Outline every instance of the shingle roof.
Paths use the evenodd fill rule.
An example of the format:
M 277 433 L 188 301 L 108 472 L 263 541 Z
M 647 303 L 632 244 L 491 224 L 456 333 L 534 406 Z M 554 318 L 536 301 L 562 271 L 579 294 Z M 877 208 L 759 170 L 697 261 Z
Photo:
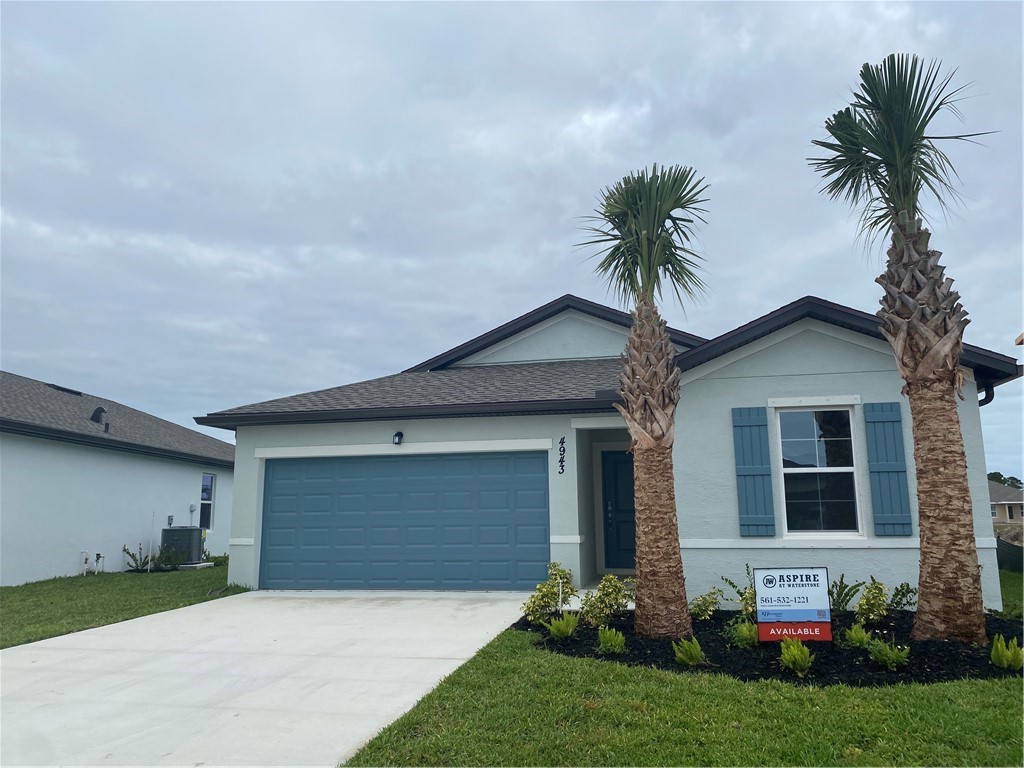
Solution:
M 234 447 L 230 444 L 113 401 L 7 372 L 0 371 L 0 431 L 29 435 L 169 458 L 232 467 L 234 462 Z
M 994 504 L 1005 503 L 1020 503 L 1024 502 L 1024 490 L 1013 488 L 991 480 L 988 483 L 991 502 Z
M 228 409 L 197 418 L 198 423 L 216 426 L 230 426 L 248 423 L 279 423 L 305 421 L 365 420 L 393 416 L 413 417 L 557 412 L 568 413 L 611 411 L 621 363 L 616 359 L 597 360 L 578 360 L 456 368 L 419 372 L 407 372 L 363 382 Z

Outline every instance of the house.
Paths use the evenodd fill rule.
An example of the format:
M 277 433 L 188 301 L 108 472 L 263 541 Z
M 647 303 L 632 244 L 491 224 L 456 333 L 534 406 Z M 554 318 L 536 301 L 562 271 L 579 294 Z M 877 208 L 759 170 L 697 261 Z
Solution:
M 629 574 L 635 566 L 632 467 L 627 430 L 615 409 L 619 361 L 630 327 L 630 315 L 574 296 L 565 296 L 396 375 L 210 413 L 196 422 L 236 430 L 236 488 L 230 544 L 230 580 L 265 589 L 465 589 L 530 590 L 544 578 L 548 560 L 560 561 L 588 585 L 605 573 Z M 745 566 L 826 565 L 835 577 L 917 583 L 918 554 L 916 494 L 909 412 L 890 348 L 880 335 L 877 317 L 808 296 L 711 340 L 670 329 L 682 377 L 674 459 L 679 527 L 689 595 L 720 586 L 722 574 L 742 580 Z M 967 453 L 986 602 L 1000 605 L 994 542 L 989 517 L 979 406 L 993 398 L 995 387 L 1021 375 L 1014 359 L 968 345 L 963 352 L 966 399 L 958 405 Z
M 159 550 L 161 532 L 172 515 L 174 526 L 200 526 L 205 532 L 205 548 L 216 555 L 227 551 L 232 501 L 234 446 L 121 404 L 71 389 L 0 371 L 0 571 L 0 584 L 9 585 L 83 572 L 87 560 L 90 570 L 123 571 L 127 563 L 121 547 Z
M 991 502 L 990 506 L 991 520 L 994 530 L 998 531 L 1024 527 L 1024 490 L 1010 487 L 994 481 L 988 480 L 989 497 Z

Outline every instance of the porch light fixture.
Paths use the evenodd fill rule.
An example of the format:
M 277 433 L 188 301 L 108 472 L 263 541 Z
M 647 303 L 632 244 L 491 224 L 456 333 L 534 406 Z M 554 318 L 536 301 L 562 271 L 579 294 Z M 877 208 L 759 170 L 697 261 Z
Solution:
M 404 436 L 402 432 L 399 431 L 393 434 L 393 445 L 397 446 L 401 445 Z

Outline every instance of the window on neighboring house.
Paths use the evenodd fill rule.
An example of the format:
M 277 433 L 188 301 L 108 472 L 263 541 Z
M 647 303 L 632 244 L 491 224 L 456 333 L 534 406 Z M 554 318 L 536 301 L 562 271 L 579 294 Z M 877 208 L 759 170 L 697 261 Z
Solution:
M 199 527 L 208 530 L 212 528 L 212 521 L 214 501 L 215 485 L 215 475 L 211 474 L 202 474 L 202 481 L 200 507 L 200 514 Z
M 851 431 L 851 412 L 846 409 L 830 410 L 787 410 L 778 412 L 781 439 L 786 522 L 788 532 L 857 532 L 859 528 L 857 510 L 853 442 Z
M 1007 505 L 1007 511 L 1009 521 L 1014 519 L 1014 510 L 1012 505 Z
M 990 505 L 991 511 L 991 517 L 996 518 L 997 516 L 997 507 L 995 504 L 991 504 L 993 505 Z

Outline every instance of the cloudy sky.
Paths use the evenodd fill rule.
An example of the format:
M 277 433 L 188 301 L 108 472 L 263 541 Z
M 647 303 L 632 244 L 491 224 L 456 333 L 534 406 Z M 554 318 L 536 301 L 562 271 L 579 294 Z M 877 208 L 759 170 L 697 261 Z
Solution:
M 967 342 L 1020 357 L 1012 342 L 1022 327 L 1022 7 L 1020 3 L 301 3 L 4 3 L 2 14 L 2 365 L 5 370 L 102 395 L 194 428 L 193 416 L 247 403 L 389 374 L 420 362 L 567 292 L 615 305 L 577 241 L 601 188 L 652 162 L 691 165 L 711 183 L 708 222 L 699 235 L 710 293 L 697 304 L 664 307 L 671 325 L 711 338 L 808 293 L 866 311 L 877 309 L 882 252 L 857 240 L 855 215 L 818 194 L 820 182 L 805 163 L 827 117 L 847 103 L 861 64 L 908 51 L 957 67 L 956 83 L 974 83 L 962 108 L 966 130 L 998 130 L 979 144 L 948 147 L 962 180 L 963 207 L 932 220 L 933 236 L 972 316 Z M 989 468 L 1021 476 L 1021 381 L 1000 388 L 983 412 Z M 951 118 L 937 132 L 963 130 Z

